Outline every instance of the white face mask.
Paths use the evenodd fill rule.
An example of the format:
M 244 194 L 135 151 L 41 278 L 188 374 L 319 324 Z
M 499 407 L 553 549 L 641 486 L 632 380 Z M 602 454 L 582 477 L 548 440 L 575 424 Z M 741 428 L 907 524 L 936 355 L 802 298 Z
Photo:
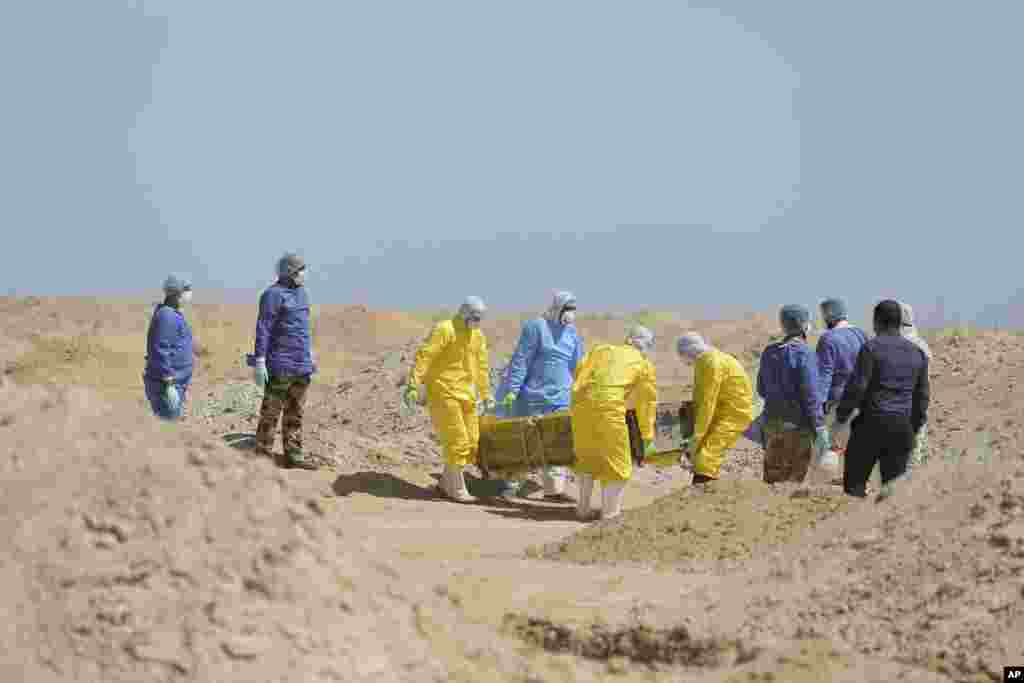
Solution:
M 292 279 L 294 283 L 298 286 L 303 286 L 306 276 L 306 270 L 304 269 L 299 271 L 292 275 Z
M 573 309 L 562 313 L 561 318 L 561 324 L 565 326 L 574 324 L 576 317 L 576 313 Z
M 179 299 L 180 303 L 185 304 L 189 304 L 192 302 L 192 298 L 193 294 L 192 290 L 186 290 L 180 295 Z

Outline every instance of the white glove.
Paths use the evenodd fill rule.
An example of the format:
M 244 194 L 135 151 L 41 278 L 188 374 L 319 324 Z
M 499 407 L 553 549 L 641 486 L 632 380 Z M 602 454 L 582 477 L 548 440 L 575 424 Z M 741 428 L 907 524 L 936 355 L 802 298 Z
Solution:
M 263 388 L 269 383 L 269 374 L 266 365 L 265 358 L 256 358 L 254 368 L 254 381 L 257 386 Z
M 833 443 L 838 443 L 847 444 L 849 440 L 851 432 L 851 420 L 847 420 L 847 422 L 843 423 L 836 422 L 833 429 L 832 438 Z

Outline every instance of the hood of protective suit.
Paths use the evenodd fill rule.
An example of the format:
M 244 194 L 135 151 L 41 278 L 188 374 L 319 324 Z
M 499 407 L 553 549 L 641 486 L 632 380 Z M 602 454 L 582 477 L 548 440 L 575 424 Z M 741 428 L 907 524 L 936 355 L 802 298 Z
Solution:
M 911 341 L 921 349 L 930 360 L 931 354 L 930 348 L 926 341 L 920 335 L 916 327 L 914 320 L 913 308 L 908 304 L 900 302 L 901 314 L 901 336 Z
M 652 331 L 645 327 L 640 325 L 635 325 L 627 331 L 626 343 L 632 346 L 642 353 L 646 355 L 650 353 L 654 346 L 654 335 Z
M 562 324 L 562 313 L 567 306 L 574 309 L 576 305 L 576 298 L 571 292 L 565 291 L 561 291 L 556 293 L 550 306 L 544 314 L 544 318 L 551 322 L 558 324 Z

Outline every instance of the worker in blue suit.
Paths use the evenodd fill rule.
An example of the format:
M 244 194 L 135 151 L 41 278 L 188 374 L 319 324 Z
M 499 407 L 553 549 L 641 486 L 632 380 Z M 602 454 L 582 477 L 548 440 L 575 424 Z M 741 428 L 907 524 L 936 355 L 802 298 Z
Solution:
M 584 344 L 575 327 L 577 300 L 571 292 L 562 291 L 555 294 L 551 305 L 542 317 L 524 322 L 519 340 L 496 396 L 502 414 L 515 417 L 538 416 L 569 409 L 571 390 L 577 365 L 584 354 Z M 557 502 L 573 502 L 565 492 L 567 473 L 564 467 L 546 467 L 543 473 L 545 500 Z M 518 497 L 522 481 L 504 481 L 501 494 L 505 499 Z
M 191 327 L 182 312 L 182 306 L 191 302 L 192 288 L 190 280 L 184 276 L 172 274 L 164 281 L 163 289 L 166 299 L 155 307 L 147 333 L 147 350 L 144 383 L 145 393 L 155 415 L 163 420 L 174 421 L 181 419 L 184 405 L 193 374 L 193 335 Z

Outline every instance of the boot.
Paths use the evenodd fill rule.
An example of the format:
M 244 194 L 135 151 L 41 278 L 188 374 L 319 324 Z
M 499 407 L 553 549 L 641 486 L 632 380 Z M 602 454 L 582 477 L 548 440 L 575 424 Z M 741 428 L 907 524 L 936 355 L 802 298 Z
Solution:
M 515 480 L 503 480 L 500 484 L 498 496 L 503 500 L 510 503 L 517 503 L 521 502 L 521 498 L 520 493 L 522 489 L 522 482 Z
M 319 469 L 317 465 L 303 455 L 292 453 L 285 456 L 286 467 L 289 469 L 294 469 L 315 470 Z
M 579 497 L 577 503 L 577 517 L 582 521 L 588 521 L 592 519 L 594 515 L 591 509 L 591 502 L 594 486 L 594 479 L 589 475 L 581 474 L 579 477 Z
M 623 481 L 605 482 L 602 488 L 602 502 L 601 519 L 606 520 L 613 519 L 621 515 L 626 483 Z
M 569 503 L 574 502 L 571 497 L 566 494 L 565 490 L 566 480 L 565 473 L 560 467 L 550 467 L 544 469 L 543 474 L 544 492 L 544 499 L 549 502 L 554 502 Z
M 465 503 L 474 502 L 475 498 L 470 495 L 466 487 L 463 468 L 449 465 L 446 465 L 442 483 L 442 491 L 446 497 L 456 502 Z

